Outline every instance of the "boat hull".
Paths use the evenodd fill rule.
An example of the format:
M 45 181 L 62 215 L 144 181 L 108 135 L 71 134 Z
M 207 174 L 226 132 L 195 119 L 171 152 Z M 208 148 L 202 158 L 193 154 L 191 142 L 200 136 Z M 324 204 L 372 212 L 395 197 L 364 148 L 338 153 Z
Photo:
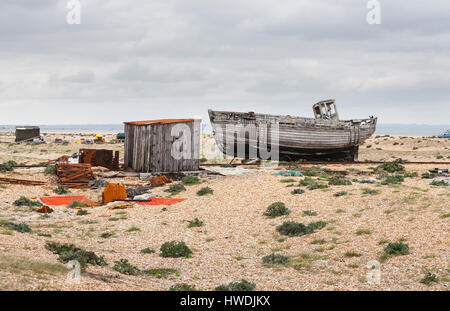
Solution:
M 375 132 L 377 118 L 340 121 L 341 120 L 327 120 L 286 116 L 277 116 L 249 113 L 209 111 L 209 114 L 216 142 L 220 150 L 226 155 L 245 159 L 256 158 L 266 159 L 267 152 L 277 150 L 279 160 L 288 161 L 297 161 L 301 160 L 316 161 L 350 161 L 357 160 L 359 146 Z

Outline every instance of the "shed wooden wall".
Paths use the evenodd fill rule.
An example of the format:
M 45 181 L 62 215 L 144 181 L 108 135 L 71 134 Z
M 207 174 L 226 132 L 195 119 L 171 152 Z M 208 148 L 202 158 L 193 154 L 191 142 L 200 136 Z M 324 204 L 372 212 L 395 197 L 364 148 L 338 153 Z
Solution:
M 125 166 L 132 168 L 137 172 L 169 172 L 192 171 L 199 170 L 200 138 L 200 119 L 193 122 L 188 122 L 182 123 L 190 128 L 191 134 L 191 147 L 189 159 L 175 159 L 172 155 L 172 148 L 173 144 L 178 138 L 171 135 L 172 128 L 180 123 L 165 123 L 159 124 L 155 123 L 145 124 L 129 124 L 125 123 L 125 159 L 124 157 Z

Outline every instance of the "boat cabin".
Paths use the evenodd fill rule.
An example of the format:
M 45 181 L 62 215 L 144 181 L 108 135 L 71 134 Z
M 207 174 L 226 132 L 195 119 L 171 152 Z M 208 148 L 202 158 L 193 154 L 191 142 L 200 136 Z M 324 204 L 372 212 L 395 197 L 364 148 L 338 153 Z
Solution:
M 335 102 L 335 100 L 325 100 L 317 103 L 313 105 L 313 109 L 314 115 L 316 119 L 324 119 L 335 120 L 339 120 L 339 119 Z

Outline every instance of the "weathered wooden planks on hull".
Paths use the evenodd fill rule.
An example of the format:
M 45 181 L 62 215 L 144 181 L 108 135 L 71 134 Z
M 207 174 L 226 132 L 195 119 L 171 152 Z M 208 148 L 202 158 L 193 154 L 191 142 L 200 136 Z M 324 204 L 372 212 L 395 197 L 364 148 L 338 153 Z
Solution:
M 295 161 L 304 160 L 356 161 L 358 156 L 358 146 L 373 134 L 376 128 L 377 118 L 373 117 L 366 119 L 338 120 L 334 99 L 317 103 L 313 108 L 316 118 L 310 118 L 249 113 L 218 111 L 208 110 L 217 145 L 222 152 L 230 156 L 249 158 L 255 157 L 255 149 L 259 150 L 260 144 L 266 142 L 266 136 L 269 147 L 279 149 L 279 160 Z M 258 150 L 256 157 L 263 158 Z M 244 154 L 237 152 L 245 150 Z

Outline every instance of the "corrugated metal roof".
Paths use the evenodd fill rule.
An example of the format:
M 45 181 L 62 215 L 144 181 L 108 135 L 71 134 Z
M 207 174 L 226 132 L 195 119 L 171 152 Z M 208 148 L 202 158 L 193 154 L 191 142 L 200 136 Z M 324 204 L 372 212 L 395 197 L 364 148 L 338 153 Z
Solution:
M 124 124 L 135 125 L 139 125 L 158 124 L 169 124 L 180 123 L 193 122 L 196 120 L 192 119 L 159 119 L 161 120 L 156 120 L 138 121 L 134 121 L 124 122 Z

